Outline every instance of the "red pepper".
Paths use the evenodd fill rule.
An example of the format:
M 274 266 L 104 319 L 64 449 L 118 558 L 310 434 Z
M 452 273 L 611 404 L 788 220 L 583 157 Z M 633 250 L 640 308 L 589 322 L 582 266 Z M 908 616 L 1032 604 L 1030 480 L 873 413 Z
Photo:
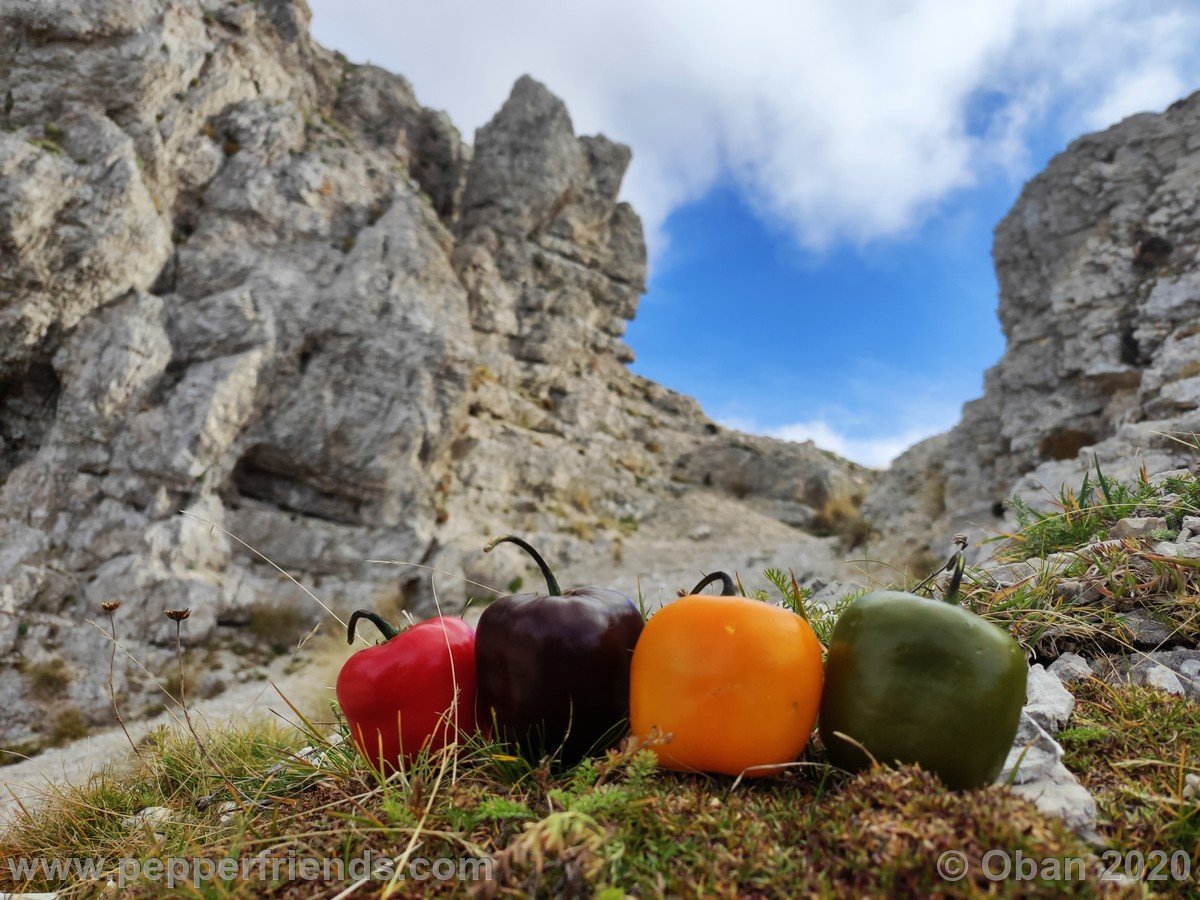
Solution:
M 371 765 L 381 772 L 399 767 L 401 759 L 410 761 L 426 747 L 433 752 L 476 732 L 476 694 L 475 634 L 471 626 L 459 618 L 435 617 L 399 632 L 375 613 L 359 609 L 350 618 L 347 631 L 349 642 L 354 642 L 356 622 L 363 617 L 377 626 L 386 638 L 384 643 L 358 651 L 344 664 L 337 678 L 336 694 L 356 746 Z

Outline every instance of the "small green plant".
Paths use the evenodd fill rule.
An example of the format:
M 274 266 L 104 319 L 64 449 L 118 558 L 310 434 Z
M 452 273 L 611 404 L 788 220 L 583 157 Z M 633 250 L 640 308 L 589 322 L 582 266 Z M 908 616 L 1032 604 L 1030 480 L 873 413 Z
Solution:
M 809 618 L 805 605 L 807 600 L 811 598 L 813 592 L 810 588 L 800 586 L 796 578 L 795 572 L 790 570 L 786 573 L 778 569 L 771 568 L 764 571 L 764 576 L 775 588 L 781 596 L 783 606 L 805 619 Z

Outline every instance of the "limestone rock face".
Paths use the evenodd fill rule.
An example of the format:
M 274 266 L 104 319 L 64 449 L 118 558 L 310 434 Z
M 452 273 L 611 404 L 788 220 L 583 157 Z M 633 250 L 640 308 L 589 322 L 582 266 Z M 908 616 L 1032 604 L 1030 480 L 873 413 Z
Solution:
M 1004 501 L 1017 492 L 1035 505 L 1045 505 L 1064 482 L 1077 487 L 1095 454 L 1106 474 L 1125 477 L 1145 464 L 1151 474 L 1195 459 L 1186 437 L 1200 430 L 1200 194 L 1200 94 L 1195 94 L 1159 114 L 1136 115 L 1101 133 L 1079 138 L 1026 186 L 1014 208 L 995 230 L 994 258 L 1000 286 L 999 314 L 1008 343 L 1002 360 L 985 375 L 985 396 L 966 405 L 960 425 L 911 449 L 873 486 L 863 511 L 884 539 L 871 546 L 875 554 L 898 564 L 940 556 L 951 535 L 960 530 L 977 537 L 1006 524 Z
M 622 335 L 645 285 L 646 255 L 638 216 L 617 197 L 631 151 L 603 137 L 576 137 L 566 107 L 536 80 L 522 78 L 501 110 L 468 147 L 445 114 L 422 107 L 405 79 L 372 66 L 355 66 L 311 41 L 303 0 L 121 0 L 103 3 L 15 0 L 0 13 L 0 704 L 0 747 L 33 746 L 106 719 L 109 644 L 98 630 L 101 601 L 121 600 L 116 619 L 123 646 L 159 679 L 168 677 L 174 630 L 163 609 L 190 607 L 182 637 L 235 678 L 271 644 L 284 653 L 330 608 L 432 608 L 429 569 L 377 565 L 372 559 L 424 564 L 501 589 L 530 570 L 521 558 L 477 552 L 495 532 L 522 531 L 587 578 L 646 576 L 661 594 L 705 567 L 780 564 L 828 574 L 833 545 L 806 532 L 836 532 L 856 516 L 867 473 L 812 447 L 737 435 L 708 422 L 693 401 L 631 374 Z M 160 701 L 153 684 L 119 653 L 115 681 L 129 717 Z M 456 606 L 481 588 L 438 576 L 439 599 Z M 634 543 L 670 561 L 659 569 Z

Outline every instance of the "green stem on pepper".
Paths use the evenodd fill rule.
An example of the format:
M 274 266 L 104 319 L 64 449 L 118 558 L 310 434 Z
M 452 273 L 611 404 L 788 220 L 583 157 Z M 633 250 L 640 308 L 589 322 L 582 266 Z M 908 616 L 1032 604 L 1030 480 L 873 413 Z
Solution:
M 714 582 L 721 581 L 722 589 L 720 596 L 737 596 L 734 584 L 732 580 L 728 574 L 722 571 L 716 571 L 706 576 L 692 589 L 691 594 L 696 596 L 703 589 Z
M 966 535 L 959 533 L 954 535 L 953 542 L 956 547 L 955 551 L 943 566 L 938 568 L 913 589 L 911 593 L 916 594 L 934 581 L 937 576 L 945 572 L 953 573 L 948 589 L 942 599 L 946 602 L 955 602 L 965 567 L 964 552 L 968 542 Z
M 511 535 L 507 535 L 494 539 L 485 546 L 484 553 L 489 553 L 498 545 L 502 543 L 510 543 L 515 544 L 531 556 L 538 566 L 546 582 L 548 596 L 561 596 L 562 592 L 560 587 L 549 567 L 540 554 L 528 543 L 519 537 Z
M 351 615 L 347 624 L 347 637 L 348 643 L 353 643 L 356 635 L 356 626 L 359 619 L 366 619 L 376 626 L 383 635 L 386 642 L 397 636 L 398 630 L 376 613 L 368 610 L 357 610 Z
M 958 547 L 946 569 L 952 568 L 952 576 L 943 599 L 949 603 L 955 603 L 964 573 L 965 567 L 964 551 L 966 546 L 966 538 L 962 535 L 955 535 L 955 541 Z

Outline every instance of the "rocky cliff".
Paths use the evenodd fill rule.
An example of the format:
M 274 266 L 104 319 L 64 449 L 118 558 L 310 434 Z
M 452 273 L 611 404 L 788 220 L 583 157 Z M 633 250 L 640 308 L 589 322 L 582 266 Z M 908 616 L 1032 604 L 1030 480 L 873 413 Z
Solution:
M 1107 130 L 1078 139 L 1025 187 L 1016 205 L 995 231 L 994 258 L 1000 286 L 999 314 L 1008 343 L 1002 360 L 985 375 L 985 396 L 966 405 L 961 423 L 948 433 L 921 443 L 902 456 L 871 491 L 863 510 L 881 537 L 871 545 L 875 556 L 920 568 L 944 553 L 945 536 L 961 530 L 979 538 L 1013 524 L 1005 502 L 1015 493 L 1036 505 L 1048 505 L 1064 482 L 1077 488 L 1094 457 L 1106 474 L 1125 476 L 1145 465 L 1150 473 L 1195 463 L 1200 427 L 1200 94 L 1195 94 L 1159 114 L 1136 115 Z
M 431 606 L 429 570 L 380 566 L 370 559 L 426 563 L 502 589 L 529 570 L 509 554 L 483 564 L 477 550 L 496 531 L 524 531 L 573 568 L 564 580 L 604 577 L 663 596 L 703 568 L 796 564 L 804 575 L 832 569 L 832 539 L 814 539 L 854 521 L 866 473 L 818 449 L 731 433 L 707 420 L 693 401 L 631 374 L 622 334 L 645 284 L 645 250 L 638 216 L 617 198 L 630 150 L 603 137 L 576 137 L 565 105 L 528 77 L 469 146 L 444 114 L 422 107 L 403 77 L 351 63 L 311 41 L 303 0 L 130 0 L 93 4 L 14 0 L 0 14 L 0 694 L 0 745 L 28 746 L 72 736 L 106 718 L 107 641 L 90 623 L 105 600 L 123 603 L 116 617 L 124 647 L 147 671 L 119 656 L 115 682 L 132 716 L 154 703 L 173 637 L 163 609 L 189 607 L 184 639 L 206 648 L 195 691 L 213 693 L 274 646 L 283 651 L 325 614 L 263 557 L 295 576 L 332 608 Z M 444 578 L 436 585 L 448 606 L 482 590 Z

